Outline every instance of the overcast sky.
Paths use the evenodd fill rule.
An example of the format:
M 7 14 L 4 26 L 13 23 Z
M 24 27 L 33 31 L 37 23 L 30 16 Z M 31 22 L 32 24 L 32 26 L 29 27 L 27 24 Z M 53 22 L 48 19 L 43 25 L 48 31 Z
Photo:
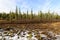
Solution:
M 60 12 L 60 0 L 0 0 L 0 12 L 4 12 L 2 11 L 7 12 L 11 11 L 10 10 L 14 11 L 16 7 L 16 6 L 22 10 L 22 11 L 31 10 L 31 9 L 36 12 L 36 11 L 41 10 L 45 12 L 49 10 L 51 11 Z

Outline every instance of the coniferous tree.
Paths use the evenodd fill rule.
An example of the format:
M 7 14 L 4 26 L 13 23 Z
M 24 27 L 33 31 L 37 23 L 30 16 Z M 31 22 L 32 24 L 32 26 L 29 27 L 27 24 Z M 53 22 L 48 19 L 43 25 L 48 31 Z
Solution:
M 15 17 L 15 20 L 18 20 L 18 9 L 16 5 Z
M 9 21 L 10 19 L 9 18 L 9 14 L 7 14 L 6 17 L 7 17 L 6 20 Z
M 51 21 L 55 20 L 54 19 L 54 11 L 51 15 Z
M 41 10 L 40 12 L 40 20 L 44 19 L 43 18 L 43 14 Z
M 26 13 L 23 12 L 23 16 L 22 14 L 24 20 L 25 18 L 26 20 Z
M 18 17 L 21 21 L 22 17 L 22 14 L 20 8 L 19 9 L 19 15 Z
M 57 20 L 58 18 L 59 20 L 59 15 L 58 14 L 55 15 Z
M 29 13 L 27 9 L 26 19 L 29 19 Z
M 37 16 L 39 21 L 40 19 L 40 13 L 38 11 L 38 15 Z
M 47 13 L 44 13 L 41 11 L 38 12 L 38 15 L 33 13 L 33 11 L 32 9 L 29 15 L 28 9 L 26 13 L 24 12 L 22 13 L 19 7 L 19 11 L 17 7 L 16 8 L 15 13 L 10 11 L 10 13 L 9 14 L 4 12 L 2 13 L 0 13 L 0 20 L 7 20 L 11 21 L 24 19 L 28 19 L 31 20 L 29 19 L 33 20 L 33 19 L 38 21 L 39 20 L 45 21 L 44 20 L 50 21 L 54 21 L 58 20 L 56 21 L 60 20 L 60 14 L 59 16 L 56 12 L 56 14 L 53 12 L 52 14 L 49 10 Z
M 2 18 L 2 13 L 0 13 L 0 21 Z
M 31 10 L 31 19 L 33 19 L 33 10 Z
M 9 20 L 12 21 L 12 15 L 11 17 L 12 14 L 10 10 L 9 16 Z
M 2 16 L 2 20 L 6 20 L 7 17 L 5 12 L 3 12 Z

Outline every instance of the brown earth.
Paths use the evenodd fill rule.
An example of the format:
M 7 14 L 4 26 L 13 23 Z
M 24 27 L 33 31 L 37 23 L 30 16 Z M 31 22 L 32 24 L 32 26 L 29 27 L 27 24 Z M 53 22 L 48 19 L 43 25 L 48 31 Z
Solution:
M 48 30 L 52 31 L 56 33 L 59 33 L 60 31 L 60 22 L 54 22 L 52 23 L 36 23 L 24 24 L 12 24 L 14 23 L 10 24 L 7 24 L 3 23 L 5 24 L 0 24 L 0 28 L 3 28 L 12 27 L 16 29 L 21 29 L 34 30 L 38 30 L 36 29 L 41 30 L 47 31 Z

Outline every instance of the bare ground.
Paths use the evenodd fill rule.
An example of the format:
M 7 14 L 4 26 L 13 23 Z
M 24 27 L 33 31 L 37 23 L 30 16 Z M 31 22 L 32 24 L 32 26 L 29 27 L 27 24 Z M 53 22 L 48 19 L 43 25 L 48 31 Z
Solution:
M 38 23 L 30 24 L 32 23 L 28 24 L 0 24 L 0 28 L 3 28 L 12 27 L 16 29 L 22 29 L 33 30 L 37 30 L 35 29 L 47 31 L 48 30 L 52 31 L 56 33 L 60 33 L 60 22 L 54 22 L 52 23 Z

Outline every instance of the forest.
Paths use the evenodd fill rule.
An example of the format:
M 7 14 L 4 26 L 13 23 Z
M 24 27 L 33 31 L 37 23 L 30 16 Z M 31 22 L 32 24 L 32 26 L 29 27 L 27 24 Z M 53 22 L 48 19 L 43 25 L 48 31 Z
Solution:
M 13 22 L 11 21 L 16 22 L 16 21 L 19 22 L 20 21 L 21 23 L 21 21 L 26 23 L 27 22 L 34 22 L 32 23 L 37 22 L 37 23 L 40 22 L 55 22 L 60 21 L 60 15 L 56 14 L 58 13 L 47 11 L 49 12 L 45 12 L 45 13 L 41 11 L 38 11 L 38 13 L 34 13 L 32 9 L 30 13 L 27 9 L 27 12 L 21 12 L 20 7 L 19 10 L 17 6 L 15 12 L 11 11 L 9 13 L 5 13 L 5 12 L 0 13 L 0 22 Z

